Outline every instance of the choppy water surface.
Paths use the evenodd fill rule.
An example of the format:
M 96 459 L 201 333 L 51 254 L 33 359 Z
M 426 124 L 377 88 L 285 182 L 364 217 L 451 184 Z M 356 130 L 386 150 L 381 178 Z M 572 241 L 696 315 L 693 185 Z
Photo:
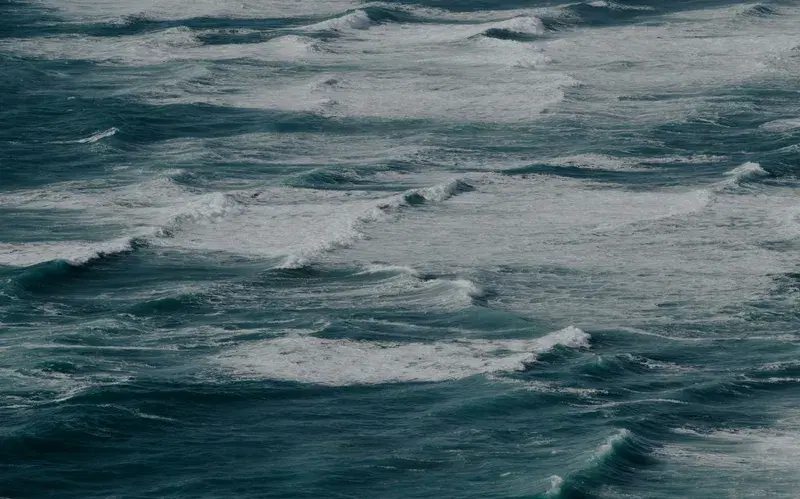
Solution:
M 800 228 L 800 5 L 792 1 L 656 0 L 568 3 L 511 0 L 481 1 L 91 0 L 4 1 L 0 5 L 0 492 L 2 498 L 257 498 L 536 498 L 796 497 L 800 488 L 800 317 L 798 313 Z

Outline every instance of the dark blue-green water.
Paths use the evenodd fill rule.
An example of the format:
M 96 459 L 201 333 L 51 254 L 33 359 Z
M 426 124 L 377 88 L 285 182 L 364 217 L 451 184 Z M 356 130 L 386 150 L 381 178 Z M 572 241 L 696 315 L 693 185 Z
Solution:
M 740 498 L 800 496 L 800 190 L 800 4 L 794 1 L 656 0 L 572 3 L 507 0 L 333 1 L 233 0 L 0 0 L 0 498 Z

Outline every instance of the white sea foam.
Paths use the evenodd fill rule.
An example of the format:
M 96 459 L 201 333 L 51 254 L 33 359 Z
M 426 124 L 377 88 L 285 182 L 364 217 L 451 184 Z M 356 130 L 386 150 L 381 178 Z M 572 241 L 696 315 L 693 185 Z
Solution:
M 381 264 L 370 264 L 360 273 L 365 274 L 395 273 L 411 275 L 412 276 L 419 277 L 420 273 L 416 270 L 408 266 L 404 266 Z
M 788 369 L 796 369 L 800 368 L 800 361 L 793 361 L 775 362 L 769 363 L 759 366 L 758 370 L 763 371 L 769 372 L 780 371 Z
M 340 31 L 350 29 L 362 30 L 368 28 L 374 23 L 366 12 L 362 10 L 357 10 L 341 16 L 333 18 L 310 26 L 307 29 L 314 31 Z
M 672 429 L 675 433 L 692 438 L 688 441 L 665 446 L 654 451 L 680 473 L 700 473 L 705 477 L 720 476 L 720 469 L 735 473 L 741 481 L 765 483 L 765 492 L 779 496 L 788 496 L 798 487 L 798 463 L 800 444 L 800 433 L 796 410 L 789 410 L 772 427 L 756 428 L 738 428 L 699 432 L 689 428 Z M 708 483 L 709 489 L 734 497 L 740 490 L 737 484 L 726 483 L 721 480 Z
M 375 277 L 367 283 L 359 281 L 349 284 L 341 284 L 334 288 L 325 290 L 325 299 L 329 306 L 341 309 L 360 308 L 366 306 L 377 309 L 391 309 L 412 310 L 420 312 L 454 312 L 473 307 L 476 301 L 484 297 L 484 292 L 480 286 L 472 280 L 462 277 L 444 277 L 420 276 L 414 273 L 404 272 L 392 272 L 388 274 L 381 272 L 373 275 Z M 318 296 L 316 291 L 294 290 L 291 297 L 302 301 Z M 465 333 L 459 327 L 451 331 Z M 411 325 L 403 328 L 415 328 Z
M 777 120 L 762 124 L 760 127 L 761 128 L 767 131 L 774 132 L 787 132 L 796 130 L 800 128 L 800 118 L 795 118 L 791 119 L 785 119 Z
M 563 386 L 557 383 L 534 380 L 526 380 L 502 376 L 490 375 L 487 377 L 493 381 L 514 386 L 522 390 L 539 393 L 566 394 L 580 397 L 585 399 L 608 394 L 607 390 L 598 389 Z
M 595 170 L 622 171 L 643 171 L 647 169 L 641 165 L 642 158 L 622 158 L 599 154 L 582 154 L 572 156 L 562 157 L 546 160 L 548 164 L 559 166 L 576 167 L 584 169 Z
M 143 97 L 156 104 L 200 102 L 227 106 L 313 112 L 336 116 L 348 116 L 516 122 L 534 119 L 544 110 L 562 101 L 566 90 L 577 84 L 575 79 L 563 73 L 545 70 L 550 58 L 534 45 L 477 36 L 489 30 L 504 29 L 525 35 L 541 33 L 541 21 L 535 16 L 521 15 L 484 23 L 412 24 L 383 24 L 359 31 L 357 38 L 346 36 L 324 42 L 299 35 L 285 35 L 262 43 L 219 45 L 203 45 L 198 37 L 204 31 L 178 28 L 116 38 L 79 36 L 60 36 L 37 40 L 20 39 L 6 40 L 1 45 L 16 53 L 49 58 L 84 59 L 108 63 L 143 66 L 179 61 L 223 61 L 243 58 L 270 61 L 311 59 L 320 67 L 329 67 L 337 85 L 318 85 L 318 80 L 255 65 L 240 65 L 213 72 L 213 85 L 196 84 L 191 76 L 184 77 L 178 74 L 197 70 L 177 67 L 150 71 L 147 79 L 114 89 L 115 96 L 121 93 Z M 316 28 L 344 25 L 362 27 L 368 18 L 361 10 L 326 22 Z M 432 72 L 419 72 L 421 66 L 437 68 Z
M 625 5 L 614 2 L 611 2 L 606 0 L 596 0 L 588 2 L 587 1 L 587 5 L 597 8 L 607 8 L 611 10 L 630 10 L 649 11 L 656 10 L 652 7 L 647 6 Z
M 0 265 L 27 266 L 54 260 L 64 260 L 74 265 L 82 265 L 94 260 L 116 254 L 132 251 L 137 240 L 146 243 L 164 242 L 158 237 L 174 235 L 193 225 L 214 223 L 222 217 L 235 213 L 240 213 L 244 206 L 234 194 L 215 192 L 204 194 L 195 194 L 182 189 L 167 177 L 160 177 L 150 181 L 108 189 L 79 188 L 79 184 L 67 184 L 44 190 L 24 191 L 7 195 L 4 200 L 26 209 L 63 210 L 67 217 L 75 217 L 78 223 L 114 222 L 125 228 L 114 230 L 125 234 L 113 236 L 104 241 L 67 240 L 0 244 Z
M 762 176 L 766 176 L 769 174 L 757 163 L 751 162 L 747 162 L 725 173 L 727 175 L 733 177 L 737 181 Z
M 564 480 L 563 478 L 557 475 L 554 475 L 549 478 L 550 486 L 546 492 L 546 496 L 558 497 L 561 492 L 561 487 L 563 486 Z
M 124 345 L 120 346 L 114 345 L 84 345 L 47 343 L 48 344 L 20 343 L 13 348 L 28 349 L 61 350 L 93 350 L 100 351 L 104 350 L 109 351 L 174 351 L 178 348 L 174 346 L 138 346 Z
M 172 418 L 151 414 L 140 411 L 134 408 L 130 408 L 122 405 L 114 404 L 100 404 L 99 407 L 111 408 L 132 414 L 133 415 L 140 418 L 160 421 L 177 422 L 177 420 Z
M 631 437 L 632 433 L 626 429 L 622 429 L 608 438 L 605 443 L 598 448 L 595 456 L 598 458 L 603 458 L 609 455 L 613 452 L 615 447 L 625 440 Z
M 686 405 L 687 403 L 683 401 L 673 399 L 657 398 L 651 398 L 649 399 L 642 399 L 627 401 L 617 401 L 604 403 L 588 406 L 583 409 L 587 412 L 592 412 L 604 409 L 609 409 L 628 405 L 651 404 L 663 404 Z
M 399 209 L 409 207 L 411 202 L 443 202 L 464 189 L 464 180 L 457 179 L 387 197 L 378 197 L 374 194 L 353 192 L 313 191 L 304 189 L 278 188 L 256 191 L 211 192 L 200 194 L 184 189 L 168 177 L 160 176 L 149 181 L 100 190 L 69 183 L 47 189 L 5 194 L 0 201 L 28 209 L 57 210 L 78 210 L 80 219 L 113 221 L 128 227 L 126 236 L 113 238 L 106 242 L 69 241 L 53 243 L 6 244 L 0 247 L 0 263 L 8 265 L 28 265 L 61 258 L 79 264 L 109 254 L 130 251 L 132 240 L 139 238 L 159 245 L 270 258 L 285 257 L 283 268 L 301 266 L 327 251 L 349 246 L 363 237 L 364 224 L 391 218 Z
M 683 435 L 703 438 L 707 436 L 707 435 L 699 432 L 693 429 L 685 427 L 678 428 L 674 428 L 670 430 L 671 432 L 679 435 Z
M 423 343 L 397 343 L 324 339 L 311 336 L 290 336 L 258 343 L 246 343 L 215 358 L 224 367 L 239 377 L 289 381 L 334 386 L 411 382 L 435 382 L 459 379 L 479 374 L 525 369 L 526 364 L 535 362 L 536 356 L 559 345 L 569 348 L 584 348 L 589 346 L 589 335 L 573 326 L 536 339 L 524 340 L 485 340 L 469 339 Z
M 97 259 L 116 254 L 124 253 L 132 250 L 133 238 L 122 238 L 114 240 L 101 242 L 77 241 L 29 243 L 10 244 L 6 243 L 0 243 L 0 265 L 24 267 L 55 260 L 64 260 L 73 265 L 82 265 Z
M 429 210 L 408 211 L 390 224 L 376 224 L 364 229 L 369 238 L 350 249 L 330 256 L 331 262 L 366 261 L 387 261 L 435 272 L 465 271 L 476 266 L 511 268 L 515 270 L 498 277 L 498 304 L 524 314 L 571 316 L 577 308 L 599 322 L 617 327 L 634 324 L 642 319 L 671 321 L 679 313 L 684 320 L 730 316 L 723 310 L 738 302 L 759 298 L 773 288 L 772 277 L 795 265 L 790 255 L 765 248 L 761 242 L 797 236 L 789 227 L 790 211 L 798 206 L 793 188 L 770 188 L 770 196 L 751 196 L 715 184 L 704 188 L 665 189 L 646 192 L 577 180 L 546 176 L 514 177 L 490 175 L 491 182 L 474 183 L 473 189 Z M 570 290 L 562 287 L 565 277 L 570 280 Z M 421 231 L 419 227 L 436 227 L 435 231 Z M 412 251 L 406 242 L 414 241 Z
M 731 105 L 703 95 L 703 91 L 748 81 L 761 75 L 772 75 L 779 71 L 794 71 L 788 62 L 792 49 L 797 43 L 786 30 L 796 23 L 796 17 L 770 18 L 768 24 L 761 22 L 742 22 L 735 7 L 720 9 L 697 9 L 662 16 L 659 24 L 634 24 L 601 30 L 577 30 L 541 44 L 545 54 L 553 60 L 553 68 L 567 72 L 585 84 L 580 89 L 581 99 L 564 101 L 561 110 L 604 121 L 610 117 L 623 119 L 632 126 L 679 121 L 730 111 Z M 617 4 L 602 1 L 603 8 L 618 8 Z M 652 99 L 659 95 L 669 95 L 670 99 Z
M 113 95 L 132 95 L 156 104 L 200 103 L 247 108 L 262 108 L 316 113 L 333 116 L 439 119 L 461 121 L 522 122 L 537 118 L 543 111 L 563 101 L 566 91 L 577 84 L 576 79 L 562 72 L 545 70 L 551 60 L 535 45 L 479 36 L 489 30 L 503 30 L 524 35 L 536 35 L 545 32 L 541 20 L 529 12 L 496 13 L 489 16 L 477 15 L 471 22 L 374 24 L 362 9 L 306 27 L 307 36 L 288 34 L 260 43 L 236 44 L 203 44 L 200 35 L 211 30 L 176 27 L 154 32 L 110 38 L 72 35 L 30 39 L 7 39 L 0 42 L 0 47 L 15 53 L 52 59 L 75 59 L 142 67 L 178 62 L 202 61 L 210 75 L 196 81 L 197 68 L 175 66 L 148 69 L 148 74 L 129 79 L 126 85 L 114 87 Z M 226 65 L 225 71 L 210 71 L 211 61 L 224 62 L 236 59 L 253 59 L 261 61 L 309 61 L 336 74 L 337 85 L 317 85 L 316 79 L 259 65 Z M 339 32 L 341 36 L 331 40 L 312 39 L 313 32 L 322 30 Z M 437 68 L 433 71 L 419 71 L 419 67 Z
M 543 162 L 550 165 L 572 167 L 590 170 L 621 171 L 647 171 L 656 168 L 652 165 L 672 164 L 698 164 L 715 163 L 725 160 L 725 156 L 707 155 L 679 156 L 649 157 L 639 157 L 635 156 L 619 157 L 601 154 L 577 154 L 579 155 L 566 156 L 541 160 Z
M 419 119 L 423 118 L 453 121 L 504 122 L 522 122 L 538 118 L 543 111 L 563 100 L 565 91 L 576 84 L 574 79 L 566 75 L 550 72 L 512 72 L 514 68 L 539 66 L 547 58 L 533 51 L 515 52 L 498 55 L 496 46 L 514 43 L 501 40 L 485 40 L 474 44 L 481 50 L 469 51 L 469 69 L 453 66 L 460 58 L 449 57 L 436 73 L 419 73 L 419 64 L 432 65 L 436 61 L 416 61 L 415 65 L 391 68 L 353 69 L 334 86 L 319 86 L 317 78 L 300 80 L 294 75 L 273 77 L 266 86 L 257 71 L 230 81 L 231 92 L 208 94 L 186 94 L 178 97 L 168 96 L 151 98 L 153 103 L 203 103 L 244 108 L 269 109 L 314 113 L 329 116 L 375 117 L 398 119 Z M 494 65 L 503 65 L 502 71 L 510 71 L 490 85 L 486 84 L 486 72 L 477 69 L 491 59 Z M 375 57 L 377 65 L 386 66 L 386 60 L 402 61 L 412 56 L 408 53 L 401 59 L 388 54 L 371 56 L 369 51 L 359 59 L 364 66 L 369 66 L 368 57 Z M 413 95 L 412 100 L 403 96 Z M 228 82 L 220 83 L 228 88 Z
M 757 19 L 742 24 L 737 7 L 683 12 L 666 16 L 668 22 L 652 25 L 627 25 L 604 30 L 577 29 L 534 44 L 478 36 L 495 28 L 529 35 L 543 32 L 540 16 L 553 9 L 525 9 L 458 13 L 393 4 L 387 7 L 406 10 L 425 19 L 460 22 L 393 23 L 373 24 L 363 9 L 364 5 L 347 2 L 306 3 L 202 1 L 190 5 L 182 1 L 155 2 L 151 0 L 123 5 L 72 0 L 54 3 L 55 8 L 90 18 L 141 15 L 154 19 L 205 17 L 292 16 L 305 11 L 314 18 L 340 14 L 316 24 L 316 29 L 337 30 L 341 36 L 322 41 L 292 34 L 256 44 L 202 45 L 196 35 L 201 31 L 175 27 L 157 32 L 113 38 L 76 36 L 3 40 L 2 47 L 12 52 L 51 58 L 84 59 L 140 66 L 182 60 L 222 61 L 244 57 L 270 61 L 312 58 L 315 65 L 332 71 L 341 83 L 333 88 L 316 88 L 305 76 L 252 65 L 240 65 L 213 72 L 213 85 L 176 82 L 176 73 L 190 70 L 173 66 L 167 71 L 154 72 L 143 80 L 112 91 L 143 97 L 154 103 L 207 103 L 226 106 L 312 112 L 335 116 L 442 119 L 460 121 L 527 122 L 556 107 L 576 116 L 622 116 L 631 124 L 686 120 L 723 105 L 696 92 L 686 97 L 685 88 L 703 90 L 740 82 L 778 70 L 792 70 L 788 61 L 797 41 L 790 35 L 794 16 L 773 16 L 768 27 Z M 613 10 L 648 8 L 601 1 L 589 5 Z M 579 84 L 581 99 L 564 99 Z M 668 94 L 676 98 L 652 100 L 653 95 Z M 419 72 L 420 67 L 436 68 L 436 71 Z
M 5 39 L 0 45 L 21 54 L 52 59 L 88 60 L 101 63 L 141 67 L 184 61 L 228 61 L 242 59 L 265 61 L 295 61 L 313 56 L 319 49 L 319 42 L 309 37 L 291 34 L 275 37 L 263 42 L 243 44 L 203 44 L 199 35 L 217 32 L 213 30 L 195 30 L 185 27 L 175 27 L 155 32 L 111 38 L 107 37 L 71 35 L 26 39 Z M 158 79 L 173 72 L 154 73 Z M 131 90 L 140 92 L 144 89 L 135 84 Z M 195 74 L 199 68 L 191 68 L 190 74 Z
M 358 7 L 362 3 L 349 0 L 329 0 L 325 2 L 299 2 L 292 0 L 271 0 L 267 1 L 253 0 L 141 0 L 126 2 L 119 2 L 111 0 L 37 0 L 37 2 L 56 9 L 66 14 L 75 20 L 90 20 L 98 22 L 124 23 L 131 19 L 141 18 L 155 20 L 175 20 L 197 18 L 289 18 L 307 16 L 319 16 L 330 15 L 351 8 Z
M 14 391 L 30 394 L 23 397 L 15 397 L 18 403 L 14 407 L 28 407 L 65 402 L 93 388 L 114 386 L 128 381 L 133 378 L 127 374 L 105 372 L 101 374 L 90 375 L 69 374 L 40 369 L 24 369 L 0 368 L 0 381 L 13 383 Z
M 491 23 L 487 29 L 496 29 L 524 35 L 540 35 L 544 34 L 546 30 L 542 22 L 538 17 L 532 16 L 520 16 L 504 20 Z
M 97 132 L 91 136 L 81 139 L 74 141 L 81 144 L 94 143 L 105 138 L 115 135 L 120 129 L 113 127 L 103 131 Z
M 649 157 L 640 158 L 640 161 L 650 164 L 663 164 L 667 163 L 682 164 L 688 164 L 692 165 L 699 164 L 711 164 L 718 163 L 727 159 L 727 156 L 713 155 L 704 155 L 681 156 Z
M 400 208 L 407 207 L 416 198 L 429 202 L 440 203 L 447 200 L 465 188 L 467 184 L 461 179 L 455 179 L 431 187 L 412 189 L 400 194 L 376 200 L 365 201 L 357 203 L 355 211 L 345 212 L 343 217 L 339 218 L 335 230 L 309 239 L 303 244 L 296 246 L 276 268 L 296 268 L 306 265 L 317 256 L 335 249 L 347 247 L 364 237 L 363 229 L 364 225 L 384 219 L 391 215 Z M 338 215 L 342 215 L 340 206 Z M 292 227 L 293 232 L 297 227 Z
M 264 45 L 271 49 L 272 54 L 279 60 L 298 60 L 313 54 L 319 50 L 319 45 L 317 41 L 311 38 L 295 35 L 286 35 L 272 39 Z

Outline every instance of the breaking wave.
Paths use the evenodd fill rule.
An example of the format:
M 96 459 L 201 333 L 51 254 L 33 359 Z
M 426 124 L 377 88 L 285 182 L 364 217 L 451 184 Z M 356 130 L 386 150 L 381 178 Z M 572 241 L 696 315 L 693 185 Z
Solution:
M 746 180 L 770 175 L 769 173 L 762 168 L 758 163 L 751 162 L 747 162 L 725 173 L 726 176 L 732 177 L 732 181 L 736 183 L 740 183 Z
M 430 187 L 411 189 L 397 195 L 379 200 L 370 208 L 351 219 L 344 230 L 337 233 L 334 237 L 318 241 L 310 247 L 288 256 L 275 268 L 282 269 L 295 269 L 308 265 L 314 257 L 332 250 L 349 246 L 364 237 L 361 229 L 364 225 L 378 220 L 401 209 L 427 203 L 440 203 L 460 193 L 467 192 L 473 189 L 472 185 L 464 179 L 455 179 L 448 182 Z
M 409 343 L 358 341 L 341 339 L 326 339 L 313 336 L 292 335 L 255 344 L 246 343 L 215 358 L 221 365 L 238 377 L 334 386 L 369 385 L 391 383 L 438 382 L 503 371 L 519 371 L 535 361 L 538 355 L 560 346 L 566 348 L 588 348 L 590 335 L 575 327 L 569 327 L 535 339 L 510 340 L 465 339 L 424 343 Z

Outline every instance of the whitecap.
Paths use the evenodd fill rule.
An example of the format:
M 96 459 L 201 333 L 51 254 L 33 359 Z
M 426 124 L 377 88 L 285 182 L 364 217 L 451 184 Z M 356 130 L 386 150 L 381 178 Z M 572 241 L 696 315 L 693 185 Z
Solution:
M 342 31 L 350 29 L 357 30 L 363 30 L 368 28 L 374 23 L 366 12 L 362 10 L 357 10 L 341 16 L 332 18 L 309 26 L 306 29 L 313 31 Z
M 134 237 L 123 237 L 116 239 L 102 242 L 74 241 L 29 243 L 0 243 L 0 265 L 25 267 L 50 261 L 63 260 L 72 265 L 79 266 L 104 257 L 128 252 L 133 250 Z
M 325 253 L 336 249 L 345 248 L 364 238 L 363 227 L 367 224 L 385 219 L 401 208 L 407 208 L 419 202 L 441 203 L 462 192 L 468 191 L 471 187 L 467 178 L 457 178 L 430 187 L 410 189 L 399 194 L 371 201 L 362 201 L 355 205 L 363 209 L 350 216 L 345 211 L 345 218 L 337 223 L 338 229 L 315 237 L 306 241 L 283 258 L 274 268 L 283 269 L 296 269 L 307 265 L 315 258 Z
M 545 34 L 546 30 L 542 20 L 534 16 L 519 16 L 508 19 L 481 26 L 485 32 L 491 30 L 501 30 L 522 35 L 532 36 Z
M 742 180 L 757 177 L 770 175 L 758 163 L 752 162 L 747 162 L 729 171 L 725 172 L 725 175 L 731 176 L 737 182 Z
M 360 341 L 294 335 L 257 343 L 244 343 L 232 350 L 217 356 L 214 360 L 237 377 L 288 381 L 333 386 L 341 386 L 412 382 L 437 382 L 460 379 L 480 374 L 523 370 L 527 364 L 535 362 L 537 355 L 559 346 L 570 348 L 587 348 L 591 336 L 576 327 L 569 327 L 538 338 L 523 340 L 466 339 L 423 343 L 407 343 Z
M 555 497 L 559 496 L 561 492 L 561 488 L 564 483 L 564 479 L 560 476 L 554 475 L 549 478 L 550 486 L 546 493 L 547 496 Z
M 762 129 L 771 132 L 787 132 L 796 130 L 800 128 L 800 118 L 793 118 L 791 119 L 786 119 L 776 120 L 762 124 L 760 127 Z
M 620 429 L 618 432 L 608 438 L 604 444 L 599 447 L 595 455 L 598 458 L 602 458 L 611 454 L 616 446 L 617 446 L 625 440 L 631 437 L 632 433 L 626 429 Z
M 409 266 L 382 264 L 369 264 L 358 274 L 371 274 L 392 273 L 396 273 L 410 275 L 418 278 L 421 274 L 415 269 Z

